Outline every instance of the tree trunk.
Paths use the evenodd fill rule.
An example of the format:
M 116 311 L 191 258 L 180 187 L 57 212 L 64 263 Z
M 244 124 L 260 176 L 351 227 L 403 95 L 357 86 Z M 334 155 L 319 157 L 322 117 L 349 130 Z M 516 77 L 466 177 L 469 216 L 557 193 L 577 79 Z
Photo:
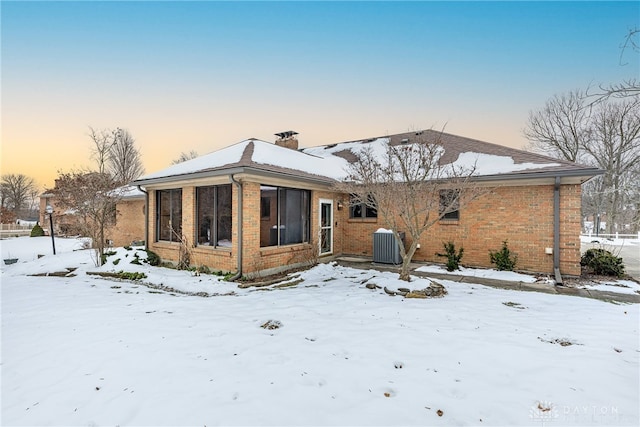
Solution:
M 404 255 L 399 276 L 399 279 L 405 281 L 410 282 L 410 265 L 413 256 L 416 250 L 417 244 L 417 239 L 413 239 L 411 244 L 409 248 Z

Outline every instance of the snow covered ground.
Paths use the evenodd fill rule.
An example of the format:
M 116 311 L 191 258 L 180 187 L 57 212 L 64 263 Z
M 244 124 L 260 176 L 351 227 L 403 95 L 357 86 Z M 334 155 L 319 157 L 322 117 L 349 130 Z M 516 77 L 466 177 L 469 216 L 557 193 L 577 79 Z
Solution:
M 538 279 L 531 275 L 518 273 L 511 271 L 499 271 L 491 269 L 482 269 L 462 267 L 451 272 L 447 271 L 444 267 L 437 265 L 431 265 L 427 266 L 421 266 L 415 270 L 428 273 L 429 272 L 444 274 L 462 275 L 472 277 L 477 277 L 517 282 L 532 283 L 536 282 Z
M 242 289 L 217 277 L 129 263 L 144 251 L 119 249 L 101 269 L 95 268 L 90 254 L 79 241 L 57 239 L 58 255 L 53 256 L 47 238 L 19 238 L 0 241 L 3 257 L 9 250 L 20 262 L 2 266 L 2 361 L 2 425 L 548 425 L 638 425 L 640 421 L 640 312 L 639 305 L 618 305 L 585 298 L 498 289 L 440 280 L 450 293 L 439 299 L 407 299 L 364 287 L 372 283 L 394 289 L 406 284 L 394 274 L 322 264 L 300 274 L 298 285 L 264 290 Z M 133 283 L 91 276 L 86 272 L 122 270 L 147 274 L 145 281 L 172 291 L 164 291 Z M 35 273 L 67 272 L 76 267 L 68 277 L 27 276 Z M 426 288 L 429 279 L 414 279 L 409 287 Z M 208 298 L 184 292 L 217 295 Z M 274 329 L 260 327 L 268 324 L 280 326 Z
M 626 239 L 598 236 L 594 235 L 581 235 L 579 240 L 583 243 L 600 243 L 604 245 L 617 246 L 634 246 L 636 247 L 640 245 L 640 240 L 633 238 L 628 238 Z

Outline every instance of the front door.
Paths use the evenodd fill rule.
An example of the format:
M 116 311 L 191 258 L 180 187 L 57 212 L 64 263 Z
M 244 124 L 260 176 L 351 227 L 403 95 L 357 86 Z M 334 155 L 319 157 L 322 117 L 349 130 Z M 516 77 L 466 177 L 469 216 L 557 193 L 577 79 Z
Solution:
M 319 254 L 322 255 L 331 254 L 333 251 L 333 201 L 326 199 L 320 199 L 320 229 L 319 250 Z

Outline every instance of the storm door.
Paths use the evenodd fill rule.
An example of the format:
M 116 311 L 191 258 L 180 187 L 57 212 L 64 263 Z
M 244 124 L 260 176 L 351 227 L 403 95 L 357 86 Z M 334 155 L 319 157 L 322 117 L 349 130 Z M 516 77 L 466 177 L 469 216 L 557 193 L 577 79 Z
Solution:
M 321 199 L 320 202 L 320 230 L 319 253 L 320 255 L 331 254 L 333 251 L 333 200 Z

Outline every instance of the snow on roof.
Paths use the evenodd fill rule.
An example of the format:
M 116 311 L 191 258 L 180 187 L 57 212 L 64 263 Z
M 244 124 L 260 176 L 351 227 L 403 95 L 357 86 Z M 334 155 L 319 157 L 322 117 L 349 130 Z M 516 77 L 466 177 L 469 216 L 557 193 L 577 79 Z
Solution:
M 236 144 L 194 159 L 189 160 L 141 177 L 139 181 L 150 180 L 175 176 L 181 176 L 219 169 L 238 167 L 249 167 L 265 169 L 277 168 L 280 172 L 284 169 L 296 172 L 301 172 L 325 178 L 339 179 L 347 165 L 346 161 L 338 157 L 328 158 L 319 157 L 312 154 L 279 146 L 269 142 L 255 139 L 248 139 Z
M 336 179 L 340 179 L 341 173 L 347 166 L 347 162 L 343 159 L 337 157 L 325 158 L 309 152 L 305 150 L 299 151 L 281 147 L 271 143 L 263 141 L 255 141 L 254 148 L 251 159 L 254 163 L 269 166 L 277 166 L 304 172 L 315 175 Z
M 175 177 L 216 170 L 222 171 L 236 167 L 248 167 L 293 175 L 298 174 L 302 177 L 311 175 L 321 178 L 341 181 L 347 177 L 349 162 L 353 162 L 363 150 L 370 149 L 378 159 L 384 160 L 389 145 L 405 144 L 409 146 L 422 140 L 442 146 L 441 161 L 458 169 L 475 167 L 474 176 L 488 176 L 510 174 L 525 171 L 557 171 L 573 169 L 589 169 L 576 164 L 557 160 L 547 157 L 485 142 L 434 131 L 420 131 L 422 132 L 401 134 L 294 150 L 256 139 L 248 139 L 222 149 L 141 177 L 137 182 Z
M 144 196 L 144 193 L 134 185 L 126 185 L 116 188 L 108 193 L 111 196 L 125 199 L 140 198 Z
M 516 163 L 512 157 L 508 156 L 501 156 L 489 154 L 470 152 L 460 153 L 458 159 L 452 164 L 456 167 L 462 167 L 466 169 L 475 167 L 474 175 L 481 176 L 495 175 L 533 169 L 538 169 L 542 167 L 551 167 L 560 166 L 560 163 Z
M 135 186 L 123 186 L 116 190 L 123 199 L 137 198 L 145 196 L 144 195 L 144 193 Z
M 459 154 L 456 160 L 448 164 L 459 170 L 472 170 L 475 166 L 474 176 L 486 176 L 517 172 L 527 170 L 561 166 L 558 162 L 546 162 L 536 163 L 532 162 L 516 163 L 513 157 L 475 152 L 464 152 Z M 385 164 L 386 153 L 390 142 L 390 138 L 375 138 L 377 139 L 342 143 L 321 147 L 304 148 L 304 152 L 328 159 L 335 158 L 341 153 L 350 152 L 356 156 L 369 147 L 381 164 Z M 334 174 L 334 179 L 342 179 L 346 177 L 346 159 L 341 174 Z M 441 156 L 446 149 L 442 146 Z M 407 143 L 408 147 L 413 143 Z
M 138 179 L 145 180 L 157 178 L 190 174 L 240 162 L 240 160 L 247 146 L 253 140 L 245 140 L 235 144 L 199 157 L 182 162 L 171 166 L 154 173 L 148 174 Z

